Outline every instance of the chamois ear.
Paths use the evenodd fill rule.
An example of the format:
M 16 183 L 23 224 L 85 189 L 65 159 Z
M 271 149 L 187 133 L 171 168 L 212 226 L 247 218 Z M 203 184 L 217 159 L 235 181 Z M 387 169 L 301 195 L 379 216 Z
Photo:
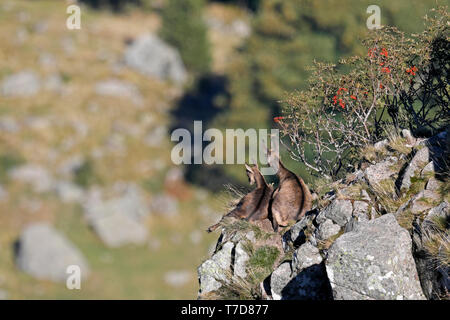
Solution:
M 249 166 L 246 162 L 245 164 L 246 170 L 252 172 L 252 170 L 251 166 Z

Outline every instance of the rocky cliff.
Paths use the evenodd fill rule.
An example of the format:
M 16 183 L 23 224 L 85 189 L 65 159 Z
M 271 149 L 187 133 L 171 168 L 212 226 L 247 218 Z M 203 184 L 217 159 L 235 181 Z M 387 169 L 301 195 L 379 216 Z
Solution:
M 401 135 L 377 143 L 364 150 L 359 170 L 338 181 L 321 188 L 315 208 L 306 214 L 302 219 L 279 234 L 273 232 L 267 220 L 254 225 L 243 221 L 229 221 L 224 224 L 214 254 L 198 268 L 200 286 L 199 299 L 304 299 L 308 300 L 341 299 L 448 299 L 450 262 L 449 221 L 449 195 L 448 172 L 450 137 L 448 130 L 428 139 L 413 138 L 409 131 L 403 130 Z

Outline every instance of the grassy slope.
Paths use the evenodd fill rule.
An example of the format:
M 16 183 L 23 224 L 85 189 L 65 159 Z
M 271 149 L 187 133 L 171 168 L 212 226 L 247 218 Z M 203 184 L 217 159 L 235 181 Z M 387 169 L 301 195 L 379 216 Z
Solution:
M 57 123 L 40 129 L 25 127 L 18 133 L 2 133 L 0 140 L 0 155 L 9 154 L 19 155 L 24 161 L 42 164 L 52 172 L 64 161 L 76 154 L 89 155 L 97 146 L 103 146 L 114 122 L 125 124 L 139 123 L 145 115 L 151 115 L 156 123 L 167 123 L 166 113 L 159 110 L 168 108 L 176 94 L 170 86 L 141 76 L 125 68 L 113 73 L 112 66 L 122 55 L 125 38 L 156 29 L 160 20 L 154 15 L 133 11 L 123 17 L 82 8 L 82 31 L 72 31 L 65 29 L 66 5 L 61 1 L 20 1 L 3 1 L 0 5 L 0 36 L 2 40 L 0 51 L 0 77 L 27 69 L 35 71 L 42 77 L 57 72 L 61 74 L 68 92 L 65 96 L 44 91 L 31 98 L 0 98 L 0 116 L 11 116 L 20 121 L 29 116 L 54 117 Z M 117 249 L 107 249 L 84 222 L 80 206 L 63 204 L 52 194 L 35 194 L 24 186 L 9 181 L 2 184 L 9 194 L 8 201 L 0 201 L 0 287 L 6 290 L 11 299 L 93 298 L 110 299 L 132 298 L 137 299 L 195 298 L 198 286 L 195 268 L 206 255 L 209 247 L 216 236 L 203 234 L 202 242 L 196 245 L 191 243 L 189 235 L 196 230 L 203 230 L 215 219 L 199 215 L 200 199 L 194 195 L 199 192 L 188 186 L 192 196 L 180 201 L 180 217 L 175 222 L 161 217 L 151 216 L 148 223 L 151 239 L 157 239 L 162 244 L 159 249 L 130 246 Z M 14 267 L 12 244 L 26 223 L 43 220 L 51 222 L 80 248 L 91 266 L 92 274 L 82 285 L 82 291 L 68 291 L 64 285 L 34 280 Z M 142 185 L 161 178 L 170 165 L 170 139 L 157 148 L 143 146 L 142 137 L 134 138 L 127 135 L 125 156 L 113 151 L 94 161 L 95 174 L 103 186 L 109 186 L 118 180 L 132 181 Z M 140 110 L 131 106 L 128 100 L 96 96 L 92 90 L 94 83 L 109 78 L 117 78 L 136 84 L 144 97 L 144 108 Z M 179 288 L 169 287 L 162 278 L 168 270 L 187 270 L 193 272 L 189 283 Z M 83 122 L 89 127 L 89 134 L 67 151 L 62 146 L 62 142 L 75 134 L 72 123 Z M 56 66 L 45 68 L 37 62 L 42 51 L 55 56 Z M 145 168 L 142 164 L 157 159 L 164 163 L 163 169 Z M 22 44 L 15 43 L 18 30 L 27 30 L 27 40 Z M 38 22 L 48 23 L 47 30 L 40 34 L 32 30 Z M 206 202 L 213 209 L 219 210 L 219 202 L 208 195 Z M 74 52 L 64 52 L 64 42 L 73 42 Z M 153 183 L 151 191 L 161 191 L 161 183 Z M 93 103 L 101 110 L 97 112 L 88 111 Z M 56 157 L 49 158 L 49 154 L 56 150 Z M 34 203 L 39 205 L 34 210 L 29 205 Z M 151 192 L 146 195 L 151 198 Z

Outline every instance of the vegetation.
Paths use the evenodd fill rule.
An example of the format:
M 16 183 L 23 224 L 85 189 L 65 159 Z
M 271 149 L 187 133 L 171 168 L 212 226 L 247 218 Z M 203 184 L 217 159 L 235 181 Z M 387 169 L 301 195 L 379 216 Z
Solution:
M 317 176 L 338 177 L 349 171 L 354 171 L 362 149 L 387 136 L 390 128 L 394 128 L 397 133 L 401 128 L 410 127 L 414 132 L 426 130 L 438 132 L 450 124 L 450 113 L 448 107 L 448 86 L 442 76 L 446 77 L 448 70 L 448 56 L 442 54 L 442 50 L 447 47 L 449 33 L 447 8 L 441 8 L 433 17 L 427 19 L 428 23 L 427 29 L 418 36 L 408 36 L 394 28 L 388 27 L 372 32 L 364 44 L 367 50 L 367 56 L 356 56 L 341 60 L 339 64 L 315 63 L 311 80 L 308 89 L 292 93 L 286 101 L 287 105 L 284 110 L 284 117 L 278 121 L 284 135 L 289 138 L 291 155 L 295 159 L 304 163 L 309 171 Z M 441 66 L 439 73 L 434 69 L 437 65 Z M 307 155 L 312 151 L 312 156 Z
M 179 50 L 183 61 L 189 70 L 195 73 L 200 74 L 208 71 L 210 67 L 211 59 L 206 27 L 203 18 L 204 0 L 187 0 L 183 1 L 173 0 L 168 0 L 163 11 L 163 25 L 160 33 L 163 38 Z

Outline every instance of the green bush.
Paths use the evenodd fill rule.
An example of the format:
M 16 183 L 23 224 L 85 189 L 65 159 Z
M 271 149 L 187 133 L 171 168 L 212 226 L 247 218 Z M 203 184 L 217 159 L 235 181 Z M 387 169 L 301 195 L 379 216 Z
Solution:
M 203 20 L 203 16 L 204 0 L 186 0 L 182 1 L 174 0 L 168 0 L 163 11 L 163 25 L 160 34 L 165 40 L 179 50 L 183 61 L 188 69 L 192 72 L 197 73 L 203 73 L 208 71 L 211 63 L 211 58 L 206 26 Z

